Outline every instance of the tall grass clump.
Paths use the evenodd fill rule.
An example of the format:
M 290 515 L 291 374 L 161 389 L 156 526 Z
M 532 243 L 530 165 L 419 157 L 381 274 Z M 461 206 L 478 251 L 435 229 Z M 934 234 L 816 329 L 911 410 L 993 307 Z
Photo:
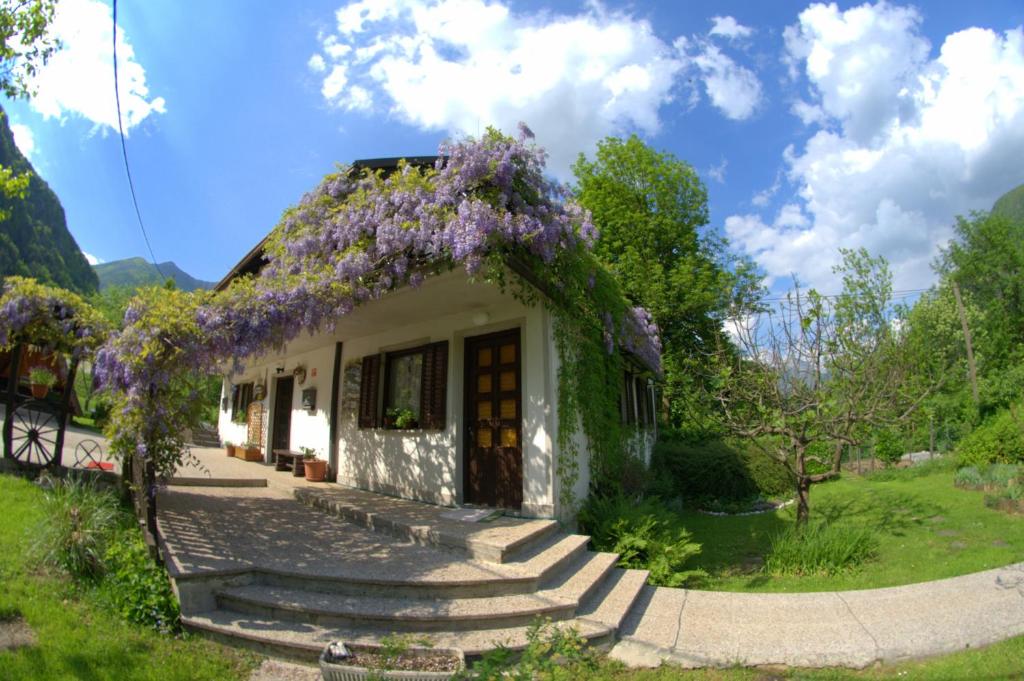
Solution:
M 870 528 L 861 526 L 837 525 L 820 523 L 804 527 L 792 526 L 773 536 L 764 566 L 765 573 L 776 575 L 833 575 L 852 570 L 875 557 L 880 544 Z
M 39 527 L 37 535 L 37 546 L 44 563 L 64 570 L 74 578 L 97 581 L 104 574 L 104 557 L 112 532 L 118 521 L 118 501 L 114 494 L 98 487 L 95 483 L 77 477 L 70 477 L 62 480 L 56 479 L 43 498 L 44 519 Z
M 688 561 L 700 553 L 701 545 L 692 541 L 692 536 L 684 527 L 679 516 L 667 509 L 654 497 L 638 501 L 621 495 L 605 496 L 591 496 L 580 512 L 578 517 L 581 530 L 590 535 L 595 550 L 620 554 L 619 567 L 649 570 L 649 583 L 658 586 L 680 587 L 705 575 L 703 570 L 687 568 Z

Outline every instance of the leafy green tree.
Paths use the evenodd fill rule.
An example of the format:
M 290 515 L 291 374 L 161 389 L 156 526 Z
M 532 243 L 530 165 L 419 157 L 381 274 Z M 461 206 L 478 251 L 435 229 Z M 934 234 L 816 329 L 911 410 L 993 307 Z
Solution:
M 699 366 L 721 330 L 721 314 L 738 279 L 730 269 L 730 257 L 723 242 L 713 234 L 701 232 L 708 222 L 707 191 L 693 167 L 670 154 L 656 151 L 634 135 L 624 140 L 612 136 L 600 142 L 593 161 L 581 154 L 573 167 L 576 180 L 575 192 L 579 202 L 591 212 L 599 233 L 594 254 L 610 268 L 632 302 L 649 310 L 661 331 L 665 377 L 665 398 L 672 426 L 707 430 L 710 415 L 707 403 L 698 401 L 695 383 Z M 752 273 L 753 269 L 741 262 L 739 273 Z
M 6 96 L 13 99 L 30 97 L 34 94 L 31 88 L 31 79 L 38 70 L 60 46 L 58 41 L 48 33 L 53 17 L 56 0 L 3 0 L 0 4 L 0 87 Z M 0 191 L 9 198 L 25 198 L 31 174 L 27 171 L 16 175 L 12 169 L 0 166 Z M 9 215 L 4 211 L 0 211 L 0 220 L 6 219 Z
M 834 300 L 797 287 L 779 304 L 770 308 L 734 310 L 737 352 L 722 339 L 714 364 L 718 374 L 710 384 L 712 398 L 720 405 L 723 423 L 732 435 L 745 439 L 786 467 L 796 482 L 797 524 L 805 524 L 809 518 L 811 486 L 839 475 L 837 464 L 841 445 L 860 445 L 872 432 L 904 421 L 935 388 L 910 382 L 912 356 L 904 343 L 899 309 L 892 304 L 892 284 L 887 262 L 861 251 L 842 250 L 843 262 L 835 271 L 843 275 L 843 292 Z

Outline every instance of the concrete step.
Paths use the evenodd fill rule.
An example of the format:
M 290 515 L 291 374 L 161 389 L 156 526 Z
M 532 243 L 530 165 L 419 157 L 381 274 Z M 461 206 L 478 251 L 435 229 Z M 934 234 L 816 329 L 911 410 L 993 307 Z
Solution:
M 628 569 L 614 568 L 599 589 L 594 592 L 577 610 L 577 618 L 603 626 L 617 632 L 641 593 L 647 581 L 648 571 Z
M 358 596 L 255 585 L 222 588 L 216 593 L 218 608 L 270 620 L 288 621 L 332 627 L 350 627 L 384 629 L 399 631 L 469 630 L 507 628 L 527 625 L 538 617 L 559 620 L 571 618 L 575 612 L 577 602 L 560 599 L 552 593 L 457 599 L 424 599 L 378 596 Z
M 322 488 L 300 487 L 294 490 L 295 498 L 302 503 L 366 528 L 425 545 L 437 546 L 459 551 L 476 560 L 499 563 L 509 562 L 518 553 L 526 550 L 558 530 L 558 522 L 551 520 L 501 517 L 485 522 L 470 522 L 440 517 L 444 510 L 432 505 L 378 495 L 360 490 L 340 487 Z
M 599 589 L 613 569 L 618 559 L 617 554 L 585 551 L 581 556 L 566 566 L 558 573 L 545 580 L 541 590 L 537 592 L 538 597 L 553 598 L 580 604 Z
M 555 533 L 546 537 L 541 541 L 533 543 L 523 551 L 517 552 L 515 559 L 505 562 L 507 566 L 525 574 L 538 576 L 542 581 L 554 578 L 557 574 L 586 553 L 589 537 L 581 535 L 567 535 L 560 533 Z
M 315 661 L 328 642 L 340 640 L 374 645 L 392 632 L 388 629 L 343 628 L 327 627 L 315 624 L 260 618 L 249 614 L 227 610 L 213 610 L 181 618 L 185 628 L 228 644 L 244 646 L 268 654 L 306 661 Z M 411 631 L 407 633 L 418 639 L 428 639 L 433 647 L 450 647 L 462 649 L 468 659 L 473 659 L 501 645 L 516 651 L 527 646 L 527 626 L 467 631 Z M 575 619 L 558 622 L 556 626 L 575 628 L 580 635 L 595 645 L 611 644 L 615 635 L 614 630 L 595 621 Z

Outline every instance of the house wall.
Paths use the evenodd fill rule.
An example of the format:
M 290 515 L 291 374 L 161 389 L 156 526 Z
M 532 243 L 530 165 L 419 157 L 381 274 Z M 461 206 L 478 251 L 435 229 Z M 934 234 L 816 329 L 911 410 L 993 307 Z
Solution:
M 360 318 L 358 311 L 338 324 L 335 332 L 300 338 L 281 354 L 246 361 L 244 372 L 230 378 L 232 382 L 263 381 L 269 394 L 262 402 L 265 422 L 263 448 L 269 462 L 267 443 L 272 442 L 272 417 L 277 375 L 290 375 L 296 366 L 306 366 L 306 384 L 294 386 L 290 448 L 313 447 L 326 459 L 329 451 L 331 390 L 335 343 L 342 342 L 337 419 L 337 459 L 331 462 L 339 484 L 442 505 L 454 505 L 463 502 L 464 400 L 464 350 L 466 338 L 519 327 L 522 358 L 523 516 L 571 519 L 589 489 L 590 475 L 587 443 L 578 427 L 576 431 L 577 472 L 570 506 L 562 497 L 558 465 L 557 431 L 558 355 L 554 339 L 551 312 L 542 304 L 529 307 L 487 285 L 464 283 L 453 275 L 440 275 L 441 285 L 426 282 L 421 289 L 406 290 L 366 305 L 374 310 Z M 357 366 L 366 355 L 403 349 L 445 340 L 449 343 L 446 428 L 442 431 L 362 429 L 358 426 L 358 382 L 346 381 L 346 368 Z M 240 443 L 246 439 L 246 426 L 231 423 L 230 407 L 220 413 L 219 426 L 222 439 Z M 301 408 L 301 391 L 310 387 L 317 387 L 317 408 L 312 414 Z M 226 380 L 223 395 L 230 398 L 230 385 Z

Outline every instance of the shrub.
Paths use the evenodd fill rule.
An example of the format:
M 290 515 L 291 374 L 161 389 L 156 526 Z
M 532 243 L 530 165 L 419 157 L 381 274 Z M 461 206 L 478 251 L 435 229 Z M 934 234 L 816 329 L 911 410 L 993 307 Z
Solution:
M 965 466 L 957 470 L 954 476 L 954 485 L 960 487 L 980 487 L 984 485 L 984 478 L 976 466 Z
M 764 567 L 766 573 L 774 575 L 832 575 L 851 570 L 874 557 L 878 549 L 878 541 L 870 528 L 862 526 L 837 525 L 821 523 L 804 527 L 792 526 L 773 536 L 771 540 Z
M 575 629 L 570 627 L 562 628 L 553 625 L 550 619 L 542 620 L 537 619 L 531 624 L 527 632 L 527 646 L 518 655 L 503 645 L 485 654 L 473 665 L 472 670 L 455 675 L 455 679 L 476 679 L 480 681 L 565 681 L 593 677 L 599 666 L 599 659 Z
M 113 493 L 100 489 L 93 483 L 80 478 L 70 477 L 64 480 L 54 480 L 52 486 L 43 496 L 44 518 L 38 531 L 38 543 L 44 562 L 63 569 L 76 578 L 91 580 L 101 577 L 104 571 L 104 555 L 110 535 L 117 522 L 118 502 Z
M 897 433 L 891 430 L 882 430 L 875 433 L 874 444 L 874 454 L 875 458 L 883 462 L 887 467 L 892 466 L 899 462 L 904 452 L 904 446 L 900 437 Z
M 938 456 L 933 459 L 923 461 L 906 468 L 886 468 L 866 473 L 865 477 L 873 481 L 877 481 L 912 480 L 941 472 L 952 471 L 956 469 L 956 458 L 949 456 Z
M 655 448 L 652 463 L 652 469 L 655 482 L 654 491 L 662 497 L 681 497 L 690 504 L 712 499 L 724 501 L 744 500 L 758 495 L 777 496 L 792 493 L 793 484 L 785 467 L 761 452 L 733 445 L 720 440 L 713 440 L 698 445 L 675 441 L 660 441 Z
M 989 463 L 1024 463 L 1024 421 L 1019 412 L 1015 415 L 1013 410 L 1003 410 L 990 418 L 963 439 L 957 446 L 957 456 L 961 465 L 979 465 Z
M 591 496 L 579 513 L 579 522 L 582 530 L 591 536 L 595 550 L 619 553 L 619 567 L 650 570 L 649 582 L 654 585 L 678 587 L 704 574 L 702 570 L 686 569 L 686 563 L 700 552 L 700 545 L 691 541 L 691 535 L 683 526 L 679 517 L 662 506 L 656 498 L 647 498 L 639 502 L 620 495 L 607 497 Z
M 125 518 L 129 521 L 113 536 L 104 554 L 107 571 L 103 584 L 103 590 L 108 601 L 126 620 L 154 628 L 162 632 L 174 632 L 179 628 L 179 607 L 164 569 L 154 561 L 131 518 Z

